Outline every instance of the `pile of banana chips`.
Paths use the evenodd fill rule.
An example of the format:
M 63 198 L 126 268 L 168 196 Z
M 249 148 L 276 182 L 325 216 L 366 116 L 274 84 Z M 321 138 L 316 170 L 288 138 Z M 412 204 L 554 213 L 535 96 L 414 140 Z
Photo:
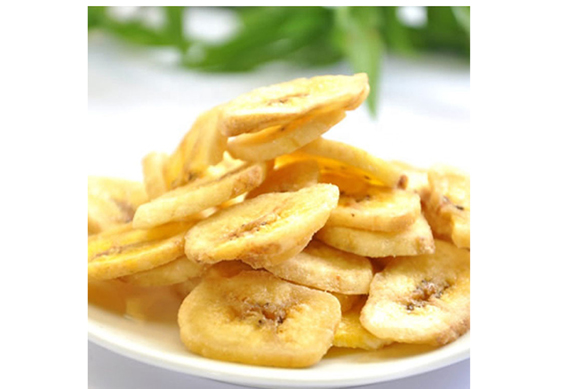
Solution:
M 396 343 L 443 345 L 453 341 L 470 329 L 470 183 L 468 174 L 450 166 L 416 167 L 401 161 L 387 161 L 358 148 L 321 137 L 367 99 L 369 87 L 367 74 L 304 78 L 256 89 L 199 115 L 172 154 L 152 151 L 142 159 L 144 183 L 109 177 L 88 177 L 88 276 L 90 287 L 115 288 L 107 300 L 117 298 L 123 314 L 144 319 L 149 307 L 164 307 L 163 296 L 177 296 L 169 303 L 175 309 L 182 342 L 190 352 L 215 359 L 255 365 L 295 368 L 314 366 L 334 347 L 374 350 Z

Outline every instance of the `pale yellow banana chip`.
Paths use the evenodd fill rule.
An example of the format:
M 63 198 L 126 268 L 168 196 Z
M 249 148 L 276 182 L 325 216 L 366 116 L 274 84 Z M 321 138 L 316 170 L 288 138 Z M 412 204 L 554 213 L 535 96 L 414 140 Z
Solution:
M 111 227 L 129 222 L 132 220 L 136 210 L 141 204 L 146 203 L 148 199 L 144 186 L 141 182 L 108 177 L 88 176 L 88 233 L 89 235 L 103 231 Z
M 259 88 L 240 96 L 223 106 L 220 118 L 220 127 L 223 134 L 227 136 L 235 136 L 240 134 L 257 132 L 275 126 L 282 126 L 307 115 L 317 112 L 327 112 L 337 110 L 354 110 L 368 97 L 369 88 L 367 75 L 362 73 L 351 76 L 336 75 L 314 77 L 309 79 L 303 78 L 265 87 Z
M 147 230 L 135 230 L 130 223 L 125 225 L 117 226 L 95 235 L 91 235 L 88 239 L 88 277 L 92 279 L 110 279 L 130 275 L 163 265 L 184 255 L 184 235 L 192 225 L 191 223 L 173 223 Z
M 434 250 L 434 239 L 430 228 L 425 218 L 420 215 L 413 224 L 404 230 L 400 231 L 387 232 L 381 231 L 370 231 L 338 226 L 325 226 L 316 234 L 316 238 L 338 249 L 364 256 L 371 257 L 380 257 L 410 255 L 417 255 L 427 253 L 432 253 Z
M 144 157 L 142 162 L 143 174 L 143 180 L 149 200 L 153 199 L 160 196 L 169 190 L 169 186 L 166 180 L 165 173 L 165 167 L 169 157 L 167 153 L 151 152 Z
M 373 177 L 381 181 L 385 186 L 406 188 L 407 184 L 407 178 L 401 168 L 387 161 L 385 161 L 359 148 L 341 142 L 329 140 L 321 137 L 301 148 L 298 152 L 334 160 L 353 167 L 363 170 Z
M 429 189 L 429 184 L 427 172 L 427 169 L 421 168 L 408 163 L 407 162 L 394 160 L 395 161 L 389 161 L 394 165 L 400 167 L 403 171 L 407 178 L 407 183 L 406 190 L 412 191 L 416 193 L 422 197 Z
M 223 158 L 227 143 L 227 137 L 221 134 L 219 130 L 218 119 L 220 111 L 220 107 L 215 107 L 199 116 L 171 156 L 168 160 L 165 169 L 166 181 L 170 189 L 178 187 L 199 178 L 206 169 L 221 162 Z
M 435 235 L 440 238 L 451 241 L 457 246 L 463 248 L 470 248 L 470 177 L 461 170 L 447 166 L 439 165 L 429 168 L 428 175 L 430 187 L 428 192 L 424 194 L 423 200 L 426 217 Z
M 184 256 L 181 257 L 165 264 L 148 270 L 121 277 L 120 280 L 133 285 L 142 286 L 164 286 L 177 284 L 202 275 L 206 268 L 206 266 Z
M 222 210 L 195 225 L 186 236 L 185 252 L 188 257 L 207 263 L 239 259 L 256 268 L 279 263 L 299 253 L 309 242 L 313 234 L 323 226 L 338 201 L 338 188 L 328 184 L 318 184 L 293 192 L 264 194 Z
M 330 293 L 338 299 L 341 306 L 341 309 L 342 313 L 348 312 L 363 296 L 364 295 L 354 295 L 344 294 L 333 292 L 328 292 Z
M 327 224 L 331 226 L 341 226 L 374 231 L 401 231 L 412 225 L 421 213 L 421 201 L 418 194 L 401 189 L 393 188 L 368 186 L 365 190 L 359 193 L 347 193 L 341 189 L 338 206 L 332 212 Z
M 231 278 L 207 277 L 185 298 L 180 308 L 178 318 L 181 340 L 190 351 L 209 358 L 255 365 L 296 368 L 315 365 L 331 347 L 333 338 L 341 317 L 340 305 L 337 299 L 328 293 L 293 284 L 282 280 L 264 271 L 244 271 Z
M 470 254 L 468 250 L 458 248 L 447 242 L 436 240 L 436 253 L 410 257 L 402 257 L 393 259 L 382 272 L 376 274 L 372 283 L 369 297 L 361 313 L 361 322 L 365 328 L 379 338 L 390 341 L 440 345 L 451 342 L 469 330 L 470 324 Z
M 200 277 L 195 277 L 179 283 L 172 286 L 172 287 L 177 294 L 183 299 L 193 290 L 194 290 L 201 281 L 203 279 Z
M 347 294 L 368 294 L 369 286 L 373 276 L 373 269 L 369 259 L 364 257 L 335 249 L 319 241 L 312 240 L 302 252 L 291 258 L 279 264 L 264 267 L 269 271 L 280 278 L 302 285 L 326 291 Z
M 267 163 L 255 163 L 251 164 L 242 164 L 220 177 L 209 177 L 200 179 L 170 191 L 138 208 L 133 220 L 133 226 L 137 228 L 148 228 L 184 218 L 218 205 L 253 189 L 261 184 L 265 178 L 268 168 Z
M 176 321 L 178 310 L 183 299 L 174 288 L 169 286 L 145 287 L 137 287 L 129 284 L 129 289 L 125 295 L 125 311 L 124 316 L 141 322 L 148 322 L 171 323 Z
M 304 117 L 294 121 L 284 126 L 273 127 L 253 134 L 244 134 L 231 139 L 228 144 L 228 150 L 233 157 L 249 161 L 264 161 L 273 159 L 282 155 L 290 153 L 302 147 L 316 139 L 339 122 L 345 117 L 344 111 L 334 111 L 321 114 Z
M 333 340 L 333 346 L 338 347 L 371 350 L 376 350 L 392 343 L 391 341 L 383 340 L 375 336 L 363 327 L 360 321 L 361 310 L 366 300 L 366 296 L 360 296 L 359 301 L 356 302 L 350 310 L 342 313 L 342 317 Z
M 319 179 L 319 167 L 317 162 L 313 160 L 300 160 L 279 167 L 270 172 L 264 182 L 258 187 L 254 189 L 247 194 L 246 198 L 253 198 L 265 193 L 278 192 L 278 193 L 296 191 L 305 187 L 318 183 Z
M 185 296 L 181 296 L 175 291 L 173 287 L 141 287 L 125 283 L 116 279 L 108 280 L 96 280 L 90 279 L 88 282 L 88 298 L 89 304 L 93 304 L 108 311 L 118 314 L 118 315 L 139 321 L 150 322 L 167 322 L 171 323 L 176 320 L 177 311 L 182 301 Z

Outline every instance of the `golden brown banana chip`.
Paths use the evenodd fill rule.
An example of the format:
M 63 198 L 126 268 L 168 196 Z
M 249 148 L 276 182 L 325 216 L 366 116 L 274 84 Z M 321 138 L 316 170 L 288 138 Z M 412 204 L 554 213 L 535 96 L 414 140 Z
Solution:
M 256 365 L 294 368 L 311 366 L 319 361 L 331 346 L 335 331 L 341 318 L 340 304 L 336 298 L 327 293 L 284 281 L 264 271 L 244 271 L 231 278 L 207 277 L 185 298 L 180 308 L 178 318 L 181 340 L 190 351 L 209 358 Z
M 256 268 L 279 263 L 299 253 L 308 243 L 314 233 L 324 225 L 338 200 L 338 188 L 328 184 L 318 184 L 293 192 L 264 194 L 222 210 L 195 225 L 186 236 L 185 252 L 188 257 L 207 263 L 239 259 Z
M 227 136 L 234 136 L 246 133 L 252 133 L 275 126 L 282 126 L 309 114 L 339 110 L 354 110 L 368 97 L 369 88 L 367 75 L 362 73 L 351 76 L 319 76 L 308 79 L 302 78 L 287 82 L 256 89 L 231 101 L 222 108 L 220 119 L 221 132 Z
M 140 182 L 108 177 L 88 176 L 88 233 L 89 235 L 103 231 L 111 227 L 131 221 L 137 208 L 142 204 L 147 202 L 148 198 L 143 184 Z
M 148 228 L 184 218 L 218 205 L 253 189 L 262 183 L 265 178 L 268 168 L 267 163 L 242 164 L 220 177 L 209 177 L 200 179 L 170 191 L 138 208 L 133 220 L 133 227 L 138 228 Z
M 329 140 L 321 137 L 299 149 L 298 153 L 311 155 L 334 160 L 353 167 L 363 170 L 373 177 L 381 181 L 385 186 L 406 188 L 407 184 L 407 178 L 401 168 L 387 161 L 385 161 L 359 148 L 341 142 Z
M 210 166 L 216 165 L 222 161 L 227 143 L 227 138 L 219 132 L 218 119 L 220 111 L 220 107 L 215 107 L 199 116 L 193 124 L 167 162 L 165 170 L 166 177 L 166 181 L 170 189 L 176 188 L 194 180 L 202 175 L 203 172 Z
M 369 297 L 362 311 L 360 319 L 365 328 L 379 338 L 390 341 L 439 345 L 449 343 L 469 330 L 470 324 L 470 256 L 469 251 L 457 248 L 453 244 L 437 240 L 435 253 L 411 257 L 402 257 L 393 259 L 382 272 L 376 274 L 372 283 Z
M 92 279 L 110 279 L 130 275 L 163 265 L 184 255 L 184 235 L 192 225 L 192 223 L 173 223 L 146 230 L 135 230 L 130 223 L 125 225 L 117 226 L 88 238 L 88 277 Z
M 380 339 L 364 328 L 360 321 L 360 316 L 362 308 L 366 301 L 366 296 L 359 296 L 359 300 L 355 303 L 351 309 L 342 313 L 342 317 L 333 340 L 333 346 L 337 347 L 350 348 L 369 350 L 376 350 L 393 342 Z
M 166 286 L 181 283 L 189 279 L 201 276 L 205 270 L 206 266 L 184 256 L 181 257 L 165 264 L 148 270 L 121 277 L 119 279 L 131 285 L 144 286 Z
M 228 144 L 228 150 L 233 157 L 249 161 L 266 161 L 294 151 L 313 141 L 331 128 L 339 122 L 346 116 L 344 111 L 335 111 L 304 117 L 282 126 L 277 126 L 252 134 L 243 134 L 231 139 Z
M 410 255 L 417 255 L 427 253 L 432 253 L 434 249 L 434 239 L 430 228 L 425 218 L 420 215 L 413 224 L 404 230 L 400 231 L 387 232 L 381 231 L 370 231 L 338 226 L 326 226 L 317 232 L 316 238 L 340 250 L 349 252 L 368 257 L 380 257 Z
M 253 198 L 265 193 L 278 192 L 278 193 L 296 191 L 305 187 L 318 183 L 319 177 L 319 167 L 316 161 L 312 160 L 300 160 L 279 167 L 270 172 L 264 182 L 258 187 L 254 189 L 247 194 L 246 198 Z
M 424 205 L 426 217 L 435 235 L 440 238 L 451 241 L 457 246 L 463 248 L 470 248 L 470 179 L 467 174 L 458 169 L 447 166 L 438 165 L 429 169 L 428 176 L 430 187 L 429 192 L 424 195 Z
M 338 206 L 331 213 L 327 226 L 341 226 L 374 231 L 401 231 L 412 225 L 421 213 L 421 202 L 418 194 L 401 189 L 393 188 L 368 186 L 364 191 L 357 193 L 347 193 L 341 189 Z
M 372 264 L 368 258 L 335 249 L 319 241 L 312 240 L 302 252 L 291 258 L 279 264 L 264 267 L 269 271 L 280 278 L 302 285 L 326 291 L 347 294 L 368 294 L 369 286 L 373 276 Z
M 142 162 L 143 174 L 143 180 L 149 200 L 156 198 L 167 192 L 169 189 L 165 176 L 165 168 L 168 158 L 169 158 L 167 153 L 151 152 L 144 157 Z

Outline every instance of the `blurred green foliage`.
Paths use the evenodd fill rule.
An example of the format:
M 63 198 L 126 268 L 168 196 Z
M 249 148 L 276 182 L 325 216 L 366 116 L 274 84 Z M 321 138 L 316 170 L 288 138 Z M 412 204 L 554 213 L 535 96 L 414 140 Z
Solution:
M 225 7 L 235 13 L 240 22 L 240 28 L 228 39 L 220 43 L 209 43 L 185 34 L 185 18 L 193 7 L 157 7 L 165 18 L 161 26 L 152 26 L 137 17 L 121 20 L 114 17 L 107 7 L 89 6 L 88 11 L 88 31 L 101 30 L 129 42 L 147 46 L 163 46 L 176 48 L 181 53 L 181 65 L 191 69 L 207 72 L 239 72 L 250 71 L 264 64 L 274 61 L 284 61 L 300 66 L 320 66 L 347 60 L 354 72 L 365 72 L 369 75 L 371 88 L 368 105 L 374 115 L 377 104 L 379 83 L 384 53 L 396 53 L 402 55 L 413 55 L 423 52 L 447 52 L 469 59 L 470 51 L 470 7 L 421 7 L 425 16 L 420 23 L 407 22 L 397 7 Z

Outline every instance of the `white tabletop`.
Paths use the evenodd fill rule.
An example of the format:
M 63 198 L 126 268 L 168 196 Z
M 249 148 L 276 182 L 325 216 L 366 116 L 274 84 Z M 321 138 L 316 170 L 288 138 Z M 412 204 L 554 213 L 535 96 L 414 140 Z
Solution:
M 319 74 L 347 74 L 351 71 L 343 64 L 321 69 L 302 70 L 273 65 L 250 74 L 198 74 L 178 68 L 172 53 L 158 51 L 151 53 L 113 42 L 102 37 L 92 36 L 89 43 L 89 80 L 88 173 L 124 177 L 141 178 L 140 159 L 120 165 L 115 163 L 128 144 L 130 155 L 142 156 L 151 151 L 172 151 L 191 124 L 198 113 L 254 88 L 299 77 L 306 77 Z M 424 165 L 436 161 L 449 162 L 469 170 L 473 159 L 470 150 L 464 147 L 449 147 L 450 144 L 467 145 L 469 140 L 470 102 L 469 97 L 470 81 L 468 65 L 455 59 L 419 59 L 409 60 L 389 58 L 384 67 L 379 116 L 373 119 L 364 106 L 348 114 L 347 119 L 331 130 L 331 137 L 349 142 L 366 149 L 371 147 L 370 140 L 375 139 L 374 149 L 381 150 L 383 157 L 405 159 L 410 162 Z M 238 388 L 238 386 L 195 377 L 144 364 L 114 353 L 89 342 L 89 388 L 128 388 L 147 389 L 160 387 L 171 388 Z M 462 389 L 470 386 L 470 361 L 466 360 L 444 368 L 412 377 L 364 387 L 392 389 L 427 387 Z M 428 157 L 423 149 L 427 143 L 433 148 Z M 434 137 L 443 142 L 433 142 Z

